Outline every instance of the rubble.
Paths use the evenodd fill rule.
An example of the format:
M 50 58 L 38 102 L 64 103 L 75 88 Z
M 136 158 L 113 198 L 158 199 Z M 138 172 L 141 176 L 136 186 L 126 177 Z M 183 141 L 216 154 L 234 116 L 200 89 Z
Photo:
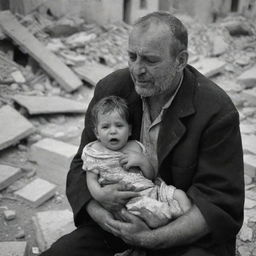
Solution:
M 84 113 L 93 95 L 94 87 L 100 79 L 117 69 L 127 67 L 127 39 L 131 27 L 124 23 L 109 24 L 104 26 L 93 24 L 85 24 L 83 19 L 75 17 L 65 17 L 55 20 L 46 13 L 33 12 L 24 17 L 11 15 L 11 24 L 2 23 L 6 13 L 0 13 L 0 23 L 5 26 L 0 42 L 0 120 L 6 120 L 0 123 L 0 200 L 5 206 L 0 211 L 14 210 L 18 216 L 10 222 L 21 226 L 13 232 L 8 239 L 24 239 L 29 242 L 30 253 L 39 254 L 39 249 L 32 253 L 32 248 L 46 249 L 56 239 L 74 228 L 71 214 L 65 195 L 65 181 L 70 162 L 77 150 L 84 123 Z M 246 193 L 244 225 L 237 238 L 237 254 L 241 256 L 256 256 L 255 241 L 256 219 L 256 151 L 255 90 L 256 32 L 254 20 L 237 15 L 231 15 L 209 25 L 197 23 L 194 19 L 183 17 L 189 33 L 189 63 L 218 84 L 230 96 L 240 113 L 241 129 L 244 152 Z M 66 84 L 66 69 L 59 73 L 59 62 L 77 77 L 80 85 L 71 86 Z M 6 167 L 10 164 L 13 169 L 19 170 L 18 175 L 11 179 L 7 177 L 2 178 L 4 172 L 2 166 Z M 26 35 L 10 32 L 10 26 L 15 22 L 15 28 L 26 29 Z M 0 242 L 0 253 L 6 244 L 11 248 L 13 242 Z M 22 248 L 28 247 L 25 241 L 19 251 L 20 255 L 26 255 Z M 58 64 L 52 66 L 51 54 L 54 54 Z M 39 182 L 43 188 L 39 196 L 35 198 L 39 189 Z M 15 55 L 17 50 L 23 56 L 19 59 Z M 7 239 L 0 231 L 0 241 Z M 25 218 L 29 219 L 27 225 L 21 225 Z M 6 45 L 2 47 L 1 40 L 8 40 Z M 20 206 L 27 213 L 20 215 Z M 31 222 L 33 222 L 34 230 L 26 230 L 32 227 Z M 32 239 L 36 232 L 36 242 Z M 11 170 L 7 174 L 11 176 Z

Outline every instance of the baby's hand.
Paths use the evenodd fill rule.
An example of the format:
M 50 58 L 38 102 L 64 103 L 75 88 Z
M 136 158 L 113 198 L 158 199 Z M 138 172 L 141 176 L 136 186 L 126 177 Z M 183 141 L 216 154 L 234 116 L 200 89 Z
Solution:
M 132 167 L 141 167 L 141 166 L 143 163 L 143 161 L 146 161 L 144 154 L 138 152 L 132 151 L 126 151 L 120 159 L 120 163 L 123 168 L 128 169 Z

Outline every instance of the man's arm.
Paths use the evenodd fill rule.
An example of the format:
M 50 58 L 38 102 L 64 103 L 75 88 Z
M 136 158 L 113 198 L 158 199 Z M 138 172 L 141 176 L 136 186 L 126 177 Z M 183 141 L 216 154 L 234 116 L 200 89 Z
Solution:
M 109 230 L 110 232 L 123 239 L 127 243 L 132 245 L 150 249 L 156 249 L 169 248 L 175 246 L 190 244 L 196 241 L 210 232 L 206 222 L 199 209 L 194 205 L 193 205 L 191 209 L 185 214 L 177 219 L 162 227 L 153 230 L 149 229 L 143 221 L 139 218 L 135 216 L 124 210 L 122 211 L 122 215 L 126 220 L 126 222 L 122 222 L 112 219 L 108 219 L 105 225 Z

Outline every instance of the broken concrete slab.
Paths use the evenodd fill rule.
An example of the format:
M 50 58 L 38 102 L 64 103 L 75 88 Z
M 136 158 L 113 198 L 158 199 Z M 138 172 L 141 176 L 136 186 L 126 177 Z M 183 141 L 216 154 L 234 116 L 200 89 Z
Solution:
M 32 217 L 35 228 L 37 244 L 41 251 L 43 251 L 49 248 L 53 242 L 54 242 L 59 238 L 64 235 L 73 231 L 75 228 L 73 221 L 73 216 L 72 212 L 66 209 L 67 210 L 59 210 L 36 212 L 36 216 Z
M 0 190 L 1 190 L 7 187 L 11 184 L 17 180 L 22 177 L 22 173 L 20 168 L 12 167 L 13 166 L 4 165 L 0 164 Z
M 248 135 L 242 134 L 242 139 L 243 149 L 245 153 L 248 153 L 256 155 L 256 136 L 254 135 Z
M 112 68 L 108 67 L 105 65 L 94 63 L 92 64 L 87 64 L 82 66 L 76 67 L 73 68 L 73 69 L 78 75 L 81 79 L 85 81 L 94 86 L 98 83 L 99 79 L 100 80 L 114 71 Z
M 18 104 L 26 108 L 28 112 L 30 115 L 45 114 L 67 113 L 85 113 L 86 111 L 85 104 L 77 101 L 57 96 L 32 96 L 16 95 L 12 97 Z
M 245 154 L 244 157 L 244 170 L 246 174 L 253 178 L 256 178 L 256 156 L 251 154 Z
M 245 88 L 243 89 L 249 88 L 247 89 L 251 88 L 256 87 L 256 65 L 242 73 L 239 77 L 238 75 L 237 81 Z
M 225 62 L 220 60 L 217 58 L 202 58 L 197 62 L 192 65 L 200 72 L 207 77 L 210 77 L 215 75 L 223 71 L 226 64 Z
M 256 132 L 256 128 L 254 124 L 244 123 L 240 123 L 240 129 L 241 133 L 245 134 L 252 135 Z
M 256 87 L 252 89 L 243 90 L 242 93 L 242 95 L 243 99 L 247 102 L 252 106 L 256 106 Z M 255 84 L 256 86 L 256 82 L 255 80 Z
M 227 80 L 223 81 L 222 81 L 218 83 L 218 87 L 219 86 L 228 93 L 237 93 L 242 91 L 242 89 L 241 85 L 240 85 L 233 81 Z
M 23 241 L 8 241 L 4 242 L 0 242 L 0 256 L 26 256 L 28 255 L 27 248 L 27 242 Z
M 35 161 L 39 167 L 37 173 L 39 176 L 52 182 L 60 186 L 63 191 L 65 188 L 67 172 L 68 172 L 71 161 L 76 153 L 78 148 L 77 146 L 57 140 L 48 138 L 46 138 L 32 145 L 31 148 L 29 158 L 31 161 Z
M 40 42 L 23 26 L 18 22 L 14 15 L 12 15 L 10 11 L 5 11 L 0 13 L 0 24 L 4 33 L 14 40 L 14 41 L 38 62 L 43 69 L 59 83 L 59 85 L 69 92 L 73 91 L 80 87 L 82 84 L 81 80 L 75 75 L 73 71 L 66 66 L 58 57 L 51 52 Z
M 0 120 L 4 120 L 4 122 L 0 122 L 0 150 L 20 142 L 18 141 L 22 139 L 33 133 L 35 129 L 33 125 L 25 118 L 21 115 L 16 110 L 11 107 L 7 105 L 6 105 L 1 108 L 0 109 Z
M 40 178 L 36 178 L 36 179 L 29 183 L 25 186 L 14 193 L 17 196 L 23 199 L 27 202 L 33 207 L 37 207 L 49 199 L 53 196 L 54 196 L 56 189 L 56 185 L 53 184 L 47 181 Z

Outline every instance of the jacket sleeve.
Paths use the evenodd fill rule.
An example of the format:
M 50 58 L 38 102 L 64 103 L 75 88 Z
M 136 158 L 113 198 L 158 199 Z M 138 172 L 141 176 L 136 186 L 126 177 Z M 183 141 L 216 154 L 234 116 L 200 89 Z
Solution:
M 210 228 L 214 241 L 224 242 L 235 238 L 242 224 L 243 220 L 244 188 L 243 156 L 239 124 L 239 117 L 237 111 L 232 111 L 221 118 L 211 123 L 205 131 L 201 141 L 197 170 L 193 180 L 193 185 L 188 189 L 188 194 L 200 210 Z

